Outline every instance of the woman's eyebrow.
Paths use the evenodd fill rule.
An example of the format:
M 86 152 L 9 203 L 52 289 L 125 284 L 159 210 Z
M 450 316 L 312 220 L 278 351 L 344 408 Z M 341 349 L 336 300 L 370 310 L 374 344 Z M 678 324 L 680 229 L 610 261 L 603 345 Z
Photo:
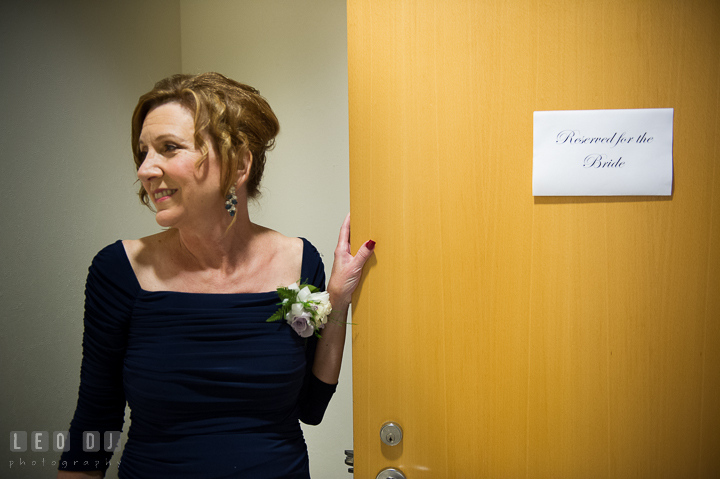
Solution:
M 175 140 L 179 142 L 185 141 L 185 139 L 172 133 L 164 133 L 154 138 L 154 141 L 162 141 L 167 139 L 171 139 Z M 144 146 L 145 142 L 141 139 L 139 137 L 138 141 L 138 145 L 140 146 Z

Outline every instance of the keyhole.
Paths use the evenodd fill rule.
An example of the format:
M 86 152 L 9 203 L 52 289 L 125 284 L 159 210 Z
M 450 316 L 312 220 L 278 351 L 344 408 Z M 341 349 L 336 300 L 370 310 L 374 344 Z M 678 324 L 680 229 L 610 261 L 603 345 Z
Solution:
M 390 422 L 383 424 L 379 435 L 382 443 L 388 446 L 395 446 L 402 443 L 403 437 L 403 433 L 401 428 L 397 424 Z

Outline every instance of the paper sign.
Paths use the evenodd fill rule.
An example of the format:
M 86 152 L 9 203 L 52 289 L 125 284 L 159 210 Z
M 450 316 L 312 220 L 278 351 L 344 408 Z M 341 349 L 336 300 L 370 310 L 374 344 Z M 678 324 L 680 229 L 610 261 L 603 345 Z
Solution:
M 673 108 L 659 109 L 595 110 L 565 111 L 534 111 L 533 142 L 533 196 L 572 196 L 671 195 L 673 172 L 672 156 L 673 134 Z

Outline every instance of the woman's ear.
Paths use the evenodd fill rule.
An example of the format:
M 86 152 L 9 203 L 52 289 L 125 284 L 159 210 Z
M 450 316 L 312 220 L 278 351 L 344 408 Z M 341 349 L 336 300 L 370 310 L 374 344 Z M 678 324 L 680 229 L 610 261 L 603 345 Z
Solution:
M 252 165 L 252 154 L 248 149 L 238 163 L 237 178 L 236 187 L 240 187 L 244 185 L 248 182 Z

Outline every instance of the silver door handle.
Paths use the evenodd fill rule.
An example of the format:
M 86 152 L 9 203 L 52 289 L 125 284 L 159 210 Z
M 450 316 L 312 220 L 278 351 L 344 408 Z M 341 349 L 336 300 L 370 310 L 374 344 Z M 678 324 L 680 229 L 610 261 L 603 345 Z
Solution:
M 400 470 L 393 468 L 387 468 L 379 472 L 375 479 L 407 479 L 404 475 Z

